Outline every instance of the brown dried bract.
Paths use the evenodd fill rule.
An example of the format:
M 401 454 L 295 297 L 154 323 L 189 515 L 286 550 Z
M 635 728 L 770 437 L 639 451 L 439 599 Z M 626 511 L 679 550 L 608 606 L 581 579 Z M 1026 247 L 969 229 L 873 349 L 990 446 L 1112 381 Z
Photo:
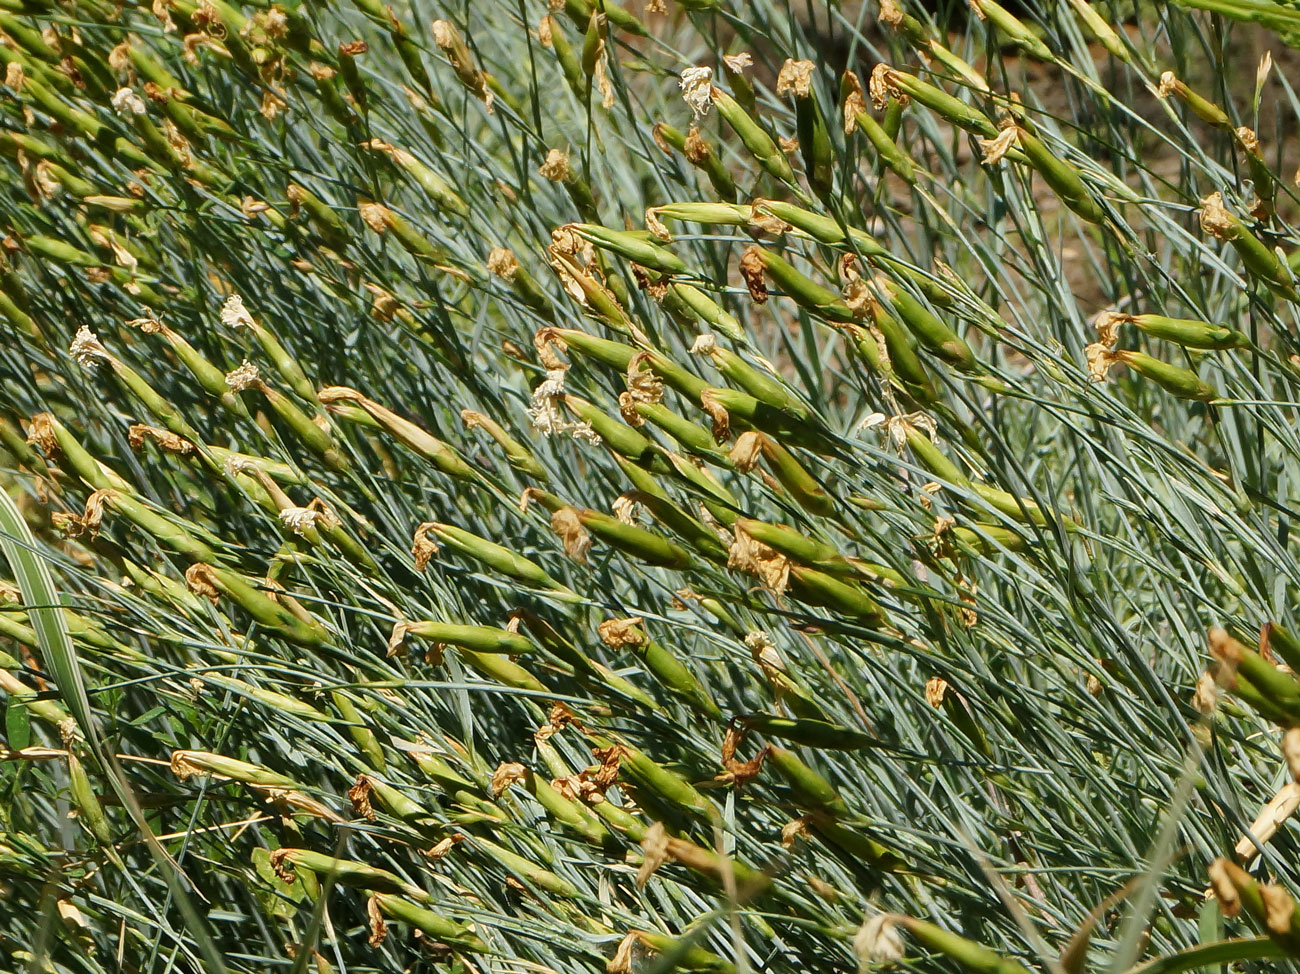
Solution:
M 729 550 L 727 568 L 754 575 L 760 579 L 769 590 L 778 595 L 783 594 L 788 584 L 791 565 L 787 557 L 774 549 L 748 535 L 740 526 L 734 528 L 735 539 Z
M 134 424 L 129 427 L 128 434 L 128 441 L 132 449 L 138 452 L 142 449 L 146 439 L 151 439 L 162 449 L 167 452 L 182 456 L 190 455 L 195 448 L 192 442 L 172 432 L 145 424 Z
M 739 269 L 754 303 L 763 304 L 768 300 L 768 291 L 763 277 L 764 265 L 761 247 L 750 246 L 742 254 L 739 264 Z
M 521 763 L 513 762 L 502 762 L 492 774 L 490 785 L 490 791 L 493 798 L 498 798 L 515 782 L 525 780 L 527 776 L 527 769 Z
M 436 522 L 422 522 L 415 530 L 412 543 L 411 552 L 413 556 L 416 570 L 420 572 L 425 571 L 430 560 L 439 551 L 439 545 L 427 534 L 436 526 Z
M 579 564 L 587 564 L 587 555 L 593 543 L 581 521 L 577 509 L 566 505 L 553 513 L 550 522 L 552 529 L 562 541 L 567 555 Z
M 348 791 L 348 797 L 356 814 L 373 822 L 377 818 L 370 799 L 372 787 L 369 777 L 363 773 L 358 775 L 353 786 Z
M 700 400 L 702 408 L 708 413 L 712 421 L 712 431 L 715 442 L 720 444 L 726 442 L 730 435 L 729 416 L 728 412 L 717 399 L 716 393 L 713 389 L 707 388 L 701 392 Z

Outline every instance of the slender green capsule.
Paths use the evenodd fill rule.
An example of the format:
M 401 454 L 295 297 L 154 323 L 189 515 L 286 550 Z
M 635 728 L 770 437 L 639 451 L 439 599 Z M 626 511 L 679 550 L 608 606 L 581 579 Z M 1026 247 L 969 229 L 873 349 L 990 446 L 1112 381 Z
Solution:
M 1246 270 L 1263 281 L 1274 292 L 1290 300 L 1298 300 L 1287 265 L 1232 212 L 1225 206 L 1221 193 L 1216 192 L 1203 200 L 1200 221 L 1203 230 L 1216 238 L 1228 240 L 1239 255 Z
M 737 188 L 733 177 L 710 143 L 694 127 L 688 135 L 683 135 L 679 130 L 665 122 L 658 122 L 652 131 L 656 144 L 667 153 L 670 148 L 682 153 L 690 163 L 705 174 L 717 195 L 724 201 L 734 200 L 737 195 Z
M 1118 34 L 1105 19 L 1093 9 L 1088 0 L 1068 0 L 1080 19 L 1101 45 L 1113 56 L 1125 63 L 1130 63 L 1131 55 Z
M 770 436 L 763 436 L 761 440 L 761 451 L 770 471 L 798 504 L 810 513 L 820 516 L 830 516 L 835 510 L 835 501 L 820 484 L 799 462 L 792 453 Z
M 417 823 L 432 824 L 433 818 L 428 810 L 410 798 L 401 790 L 373 775 L 360 774 L 355 787 L 363 788 L 367 797 L 375 800 L 389 814 L 408 823 Z
M 690 553 L 683 547 L 655 533 L 634 525 L 625 524 L 618 519 L 594 510 L 584 508 L 577 511 L 577 516 L 582 525 L 592 534 L 636 559 L 653 565 L 681 570 L 690 567 L 694 561 Z
M 405 446 L 449 476 L 463 480 L 472 480 L 476 478 L 475 472 L 450 445 L 371 399 L 352 389 L 340 386 L 329 386 L 321 389 L 318 395 L 320 402 L 328 405 L 340 402 L 352 402 L 357 404 L 387 432 Z
M 238 679 L 218 673 L 206 673 L 203 678 L 207 681 L 249 698 L 273 710 L 299 717 L 307 721 L 325 723 L 330 719 L 326 714 L 309 703 L 292 695 L 254 685 Z
M 768 762 L 775 767 L 790 787 L 799 806 L 810 811 L 821 811 L 836 816 L 846 814 L 847 808 L 843 800 L 827 780 L 800 759 L 794 752 L 772 744 L 768 753 Z
M 485 859 L 498 865 L 538 888 L 568 899 L 578 899 L 581 895 L 580 891 L 570 882 L 524 857 L 492 841 L 476 836 L 466 836 L 465 844 L 481 853 Z
M 842 859 L 852 866 L 859 868 L 866 865 L 876 869 L 892 872 L 907 872 L 907 863 L 886 846 L 856 828 L 845 825 L 826 813 L 813 812 L 811 816 L 812 827 L 821 837 L 840 851 Z
M 331 698 L 340 715 L 348 724 L 348 733 L 372 769 L 382 772 L 386 769 L 387 763 L 383 750 L 376 735 L 368 726 L 348 695 L 343 690 L 332 690 Z
M 625 744 L 620 746 L 620 767 L 633 779 L 634 783 L 660 799 L 684 810 L 695 813 L 707 812 L 714 808 L 712 804 L 682 776 L 659 765 L 640 750 Z M 598 748 L 608 749 L 614 745 L 612 741 L 599 735 L 588 732 L 588 740 Z
M 1079 169 L 1072 164 L 1055 156 L 1037 136 L 1022 127 L 1018 133 L 1017 144 L 1029 162 L 1044 180 L 1071 210 L 1091 223 L 1103 223 L 1106 213 L 1093 197 L 1083 180 Z
M 336 858 L 305 849 L 291 848 L 280 848 L 271 853 L 271 863 L 278 873 L 290 872 L 301 869 L 310 871 L 319 878 L 328 879 L 346 887 L 400 894 L 422 902 L 429 902 L 432 898 L 426 891 L 403 880 L 394 873 L 356 861 Z
M 737 353 L 714 342 L 710 342 L 707 351 L 720 373 L 757 399 L 770 405 L 804 419 L 810 418 L 810 411 L 779 379 L 754 367 Z
M 922 80 L 916 76 L 889 67 L 884 73 L 887 83 L 910 97 L 918 103 L 927 107 L 958 127 L 986 138 L 994 138 L 998 133 L 997 126 L 986 115 L 936 86 Z
M 483 653 L 463 647 L 458 650 L 460 659 L 468 666 L 488 679 L 516 689 L 544 693 L 547 689 L 533 674 L 507 657 L 498 653 Z
M 661 457 L 654 443 L 632 427 L 610 416 L 607 412 L 576 396 L 565 394 L 562 398 L 565 407 L 579 419 L 588 423 L 610 449 L 634 462 L 642 464 L 661 473 L 670 473 L 670 467 Z
M 822 720 L 802 718 L 788 718 L 759 713 L 742 718 L 746 727 L 764 734 L 797 744 L 820 749 L 845 750 L 855 750 L 870 746 L 876 742 L 874 736 Z
M 1219 393 L 1211 386 L 1204 382 L 1191 370 L 1170 364 L 1138 351 L 1121 350 L 1113 353 L 1116 361 L 1124 363 L 1135 372 L 1151 380 L 1178 398 L 1202 401 L 1208 401 L 1218 398 Z
M 834 150 L 816 94 L 809 85 L 802 90 L 795 88 L 796 129 L 806 177 L 811 188 L 819 197 L 826 197 L 834 188 L 835 159 Z M 778 80 L 778 92 L 781 86 Z
M 1148 335 L 1192 349 L 1221 350 L 1247 346 L 1251 342 L 1245 334 L 1222 325 L 1217 325 L 1197 320 L 1171 318 L 1153 314 L 1138 314 L 1124 318 Z
M 517 655 L 535 652 L 536 648 L 527 637 L 497 627 L 469 625 L 431 621 L 419 621 L 406 624 L 406 634 L 419 636 L 432 641 L 472 650 L 478 653 L 491 653 Z
M 807 565 L 838 574 L 849 574 L 855 571 L 851 562 L 830 545 L 813 539 L 785 525 L 773 524 L 750 518 L 739 518 L 735 523 L 736 527 L 755 539 L 792 559 Z
M 475 953 L 489 953 L 491 948 L 474 932 L 472 924 L 450 920 L 442 914 L 415 905 L 397 895 L 378 892 L 372 895 L 372 900 L 385 917 L 411 926 L 425 934 L 434 943 L 445 943 L 453 947 Z
M 879 122 L 867 111 L 859 111 L 852 117 L 856 127 L 864 133 L 882 162 L 900 178 L 910 185 L 916 184 L 916 166 L 910 155 L 899 146 L 884 125 Z
M 1018 532 L 1000 525 L 978 524 L 971 528 L 957 526 L 952 529 L 953 535 L 960 545 L 984 555 L 992 555 L 1003 549 L 1011 551 L 1021 551 L 1027 547 L 1027 540 Z
M 762 167 L 779 180 L 788 184 L 794 184 L 794 174 L 783 152 L 763 128 L 731 96 L 712 86 L 711 91 L 712 100 L 719 113 Z
M 685 262 L 671 251 L 652 241 L 648 233 L 632 231 L 618 231 L 591 224 L 568 224 L 567 228 L 594 245 L 611 251 L 627 259 L 649 268 L 669 274 L 681 274 L 689 270 Z
M 694 286 L 685 284 L 669 284 L 670 292 L 680 298 L 682 302 L 694 315 L 734 341 L 745 341 L 746 337 L 743 328 L 737 319 L 714 301 L 704 292 Z
M 720 462 L 725 462 L 725 455 L 718 451 L 712 434 L 708 429 L 681 416 L 660 403 L 637 402 L 632 405 L 636 412 L 647 420 L 665 431 L 685 449 L 692 453 L 701 453 Z
M 692 222 L 710 225 L 747 226 L 754 217 L 754 206 L 724 202 L 688 201 L 661 205 L 654 208 L 656 216 L 662 221 L 674 220 L 684 222 Z
M 464 408 L 461 413 L 461 417 L 467 429 L 480 428 L 487 432 L 503 451 L 509 464 L 517 470 L 538 482 L 545 483 L 549 478 L 549 474 L 544 466 L 530 453 L 526 447 L 511 436 L 500 424 L 485 414 Z
M 850 616 L 867 626 L 874 627 L 884 624 L 887 620 L 884 609 L 859 586 L 836 578 L 831 575 L 804 566 L 794 565 L 790 571 L 790 590 L 792 595 L 807 604 L 829 608 Z
M 929 922 L 910 917 L 897 917 L 898 923 L 914 938 L 927 949 L 945 955 L 970 974 L 1030 974 L 1029 970 L 1018 962 L 1008 959 L 980 944 L 945 930 Z
M 305 622 L 289 609 L 271 598 L 258 587 L 233 570 L 198 561 L 186 571 L 186 580 L 192 590 L 214 599 L 219 593 L 236 602 L 258 623 L 275 630 L 291 641 L 310 647 L 322 645 L 328 637 L 325 630 L 318 621 Z
M 439 540 L 502 573 L 537 588 L 567 591 L 563 585 L 555 580 L 540 566 L 528 559 L 510 550 L 455 526 L 434 522 L 432 530 Z
M 969 487 L 971 482 L 954 463 L 945 456 L 927 434 L 909 425 L 906 430 L 906 441 L 913 455 L 921 465 L 939 478 L 953 484 Z
M 1234 639 L 1221 629 L 1211 630 L 1209 638 L 1209 647 L 1212 656 L 1225 664 L 1240 677 L 1247 679 L 1263 696 L 1274 707 L 1288 715 L 1288 724 L 1300 724 L 1300 682 L 1263 658 L 1259 653 Z
M 855 320 L 855 314 L 844 302 L 840 294 L 822 286 L 796 269 L 793 265 L 771 250 L 754 246 L 746 250 L 741 263 L 742 270 L 747 272 L 747 261 L 756 260 L 767 275 L 779 289 L 802 306 L 829 320 L 847 322 Z
M 67 753 L 69 780 L 69 789 L 72 800 L 77 809 L 78 819 L 102 847 L 112 848 L 112 830 L 105 812 L 93 788 L 92 784 L 83 764 L 70 746 Z
M 671 692 L 685 700 L 702 715 L 713 720 L 721 719 L 722 714 L 720 708 L 692 673 L 673 652 L 650 638 L 642 627 L 632 624 L 633 620 L 620 625 L 609 623 L 602 624 L 600 631 L 605 642 L 613 648 L 630 650 L 641 660 L 650 674 Z
M 889 282 L 882 282 L 881 287 L 898 316 L 920 343 L 929 349 L 940 358 L 966 372 L 974 371 L 978 364 L 970 345 L 906 290 Z
M 734 974 L 736 967 L 733 963 L 695 944 L 683 948 L 682 939 L 671 935 L 645 930 L 632 931 L 639 942 L 657 954 L 671 956 L 673 960 L 673 969 L 711 974 Z M 697 4 L 699 0 L 692 0 Z
M 529 768 L 525 768 L 521 784 L 546 810 L 552 818 L 576 832 L 594 845 L 605 846 L 613 839 L 612 834 L 587 807 L 565 797 L 543 778 L 539 777 Z
M 1053 55 L 1050 49 L 1023 23 L 1004 7 L 992 0 L 970 0 L 973 9 L 979 18 L 988 22 L 1026 53 L 1038 59 L 1049 63 L 1053 61 Z

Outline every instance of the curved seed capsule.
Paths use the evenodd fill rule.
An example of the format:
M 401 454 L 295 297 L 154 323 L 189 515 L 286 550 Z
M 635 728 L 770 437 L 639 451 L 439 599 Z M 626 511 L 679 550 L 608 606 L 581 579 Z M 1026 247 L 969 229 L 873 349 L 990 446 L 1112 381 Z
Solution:
M 401 894 L 421 902 L 429 902 L 432 898 L 426 891 L 403 880 L 392 872 L 374 867 L 358 861 L 339 859 L 305 849 L 281 848 L 271 853 L 271 863 L 278 873 L 302 868 L 346 887 Z
M 848 811 L 845 803 L 828 781 L 805 763 L 792 751 L 773 745 L 768 751 L 768 762 L 776 768 L 789 785 L 800 807 L 812 811 L 821 811 L 834 815 L 843 815 Z
M 591 224 L 568 224 L 567 228 L 591 243 L 644 266 L 670 274 L 682 274 L 688 270 L 687 265 L 671 251 L 651 241 L 647 232 L 618 231 Z
M 469 625 L 431 621 L 417 621 L 404 625 L 405 634 L 419 636 L 437 643 L 443 643 L 479 653 L 518 655 L 535 652 L 536 648 L 527 637 L 497 627 Z
M 78 813 L 78 819 L 87 829 L 99 844 L 106 848 L 112 848 L 112 831 L 106 814 L 95 793 L 89 777 L 81 761 L 69 746 L 67 755 L 70 794 Z
M 577 510 L 577 518 L 589 532 L 637 559 L 658 566 L 677 569 L 690 568 L 694 560 L 686 549 L 655 533 L 633 525 L 625 524 L 615 518 L 590 509 Z
M 1150 379 L 1176 397 L 1207 402 L 1217 398 L 1219 394 L 1213 387 L 1204 382 L 1191 370 L 1167 363 L 1141 352 L 1129 350 L 1121 350 L 1113 353 L 1115 360 L 1123 363 L 1144 377 Z
M 764 129 L 731 97 L 716 87 L 711 87 L 712 100 L 719 113 L 762 167 L 779 180 L 788 184 L 794 184 L 794 174 L 785 155 Z
M 870 735 L 825 721 L 802 718 L 793 719 L 765 714 L 753 714 L 742 719 L 745 726 L 760 733 L 802 745 L 821 749 L 856 750 L 876 744 L 876 739 Z
M 929 922 L 910 917 L 898 917 L 897 921 L 919 942 L 928 949 L 947 956 L 970 974 L 1030 974 L 1027 968 L 978 943 L 945 930 Z
M 397 895 L 376 892 L 371 898 L 386 917 L 409 925 L 419 930 L 436 943 L 446 943 L 457 948 L 477 953 L 487 953 L 491 950 L 486 943 L 474 933 L 472 925 L 447 919 L 444 915 L 415 905 Z
M 904 289 L 888 282 L 883 282 L 882 287 L 901 320 L 918 340 L 940 358 L 964 371 L 974 371 L 977 367 L 977 361 L 971 348 L 966 342 L 919 301 Z
M 431 529 L 438 539 L 502 573 L 537 588 L 568 592 L 565 587 L 534 562 L 503 547 L 455 526 L 434 522 Z
M 486 858 L 496 863 L 535 886 L 548 892 L 570 899 L 578 899 L 581 895 L 580 891 L 571 883 L 552 872 L 492 841 L 476 836 L 466 836 L 465 844 L 483 853 Z
M 1153 314 L 1139 314 L 1125 318 L 1147 335 L 1193 349 L 1220 350 L 1248 346 L 1250 340 L 1245 334 L 1230 328 L 1197 320 L 1171 318 Z
M 851 616 L 869 627 L 883 625 L 887 619 L 884 609 L 861 588 L 822 572 L 796 565 L 791 567 L 790 574 L 791 593 L 800 600 L 808 604 L 830 608 Z

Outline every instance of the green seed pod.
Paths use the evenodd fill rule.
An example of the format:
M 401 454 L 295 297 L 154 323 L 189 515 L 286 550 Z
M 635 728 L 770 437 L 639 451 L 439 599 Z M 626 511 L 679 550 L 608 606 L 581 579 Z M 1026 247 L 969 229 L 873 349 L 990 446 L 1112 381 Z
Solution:
M 524 768 L 521 784 L 546 810 L 552 818 L 576 832 L 592 844 L 603 847 L 612 844 L 613 835 L 587 807 L 565 797 L 544 779 L 539 777 L 530 768 Z
M 715 302 L 704 292 L 692 285 L 680 284 L 669 284 L 669 291 L 678 297 L 689 310 L 700 319 L 735 341 L 744 342 L 746 338 L 744 331 L 738 320 Z
M 735 526 L 753 538 L 798 562 L 837 574 L 848 574 L 854 571 L 853 565 L 831 545 L 812 539 L 785 525 L 772 524 L 749 518 L 738 518 Z
M 850 616 L 866 626 L 875 627 L 885 624 L 887 617 L 883 608 L 860 587 L 807 567 L 796 565 L 790 569 L 790 589 L 793 596 L 808 604 L 830 608 Z
M 708 225 L 746 226 L 751 222 L 755 209 L 750 205 L 721 202 L 691 202 L 667 203 L 654 208 L 656 216 L 662 221 L 674 220 L 684 222 L 693 222 Z
M 923 402 L 932 402 L 937 398 L 930 374 L 917 355 L 909 332 L 878 303 L 872 303 L 869 307 L 871 318 L 884 340 L 890 368 L 909 391 L 916 389 L 918 399 Z M 875 337 L 868 334 L 864 341 L 875 342 Z M 879 348 L 876 344 L 874 351 L 879 356 Z
M 694 813 L 708 812 L 713 809 L 713 805 L 682 776 L 661 766 L 639 750 L 625 744 L 620 746 L 620 768 L 630 776 L 635 784 L 655 797 L 686 811 Z M 588 738 L 595 747 L 605 749 L 614 746 L 612 741 L 599 735 L 588 732 Z
M 472 650 L 479 653 L 500 653 L 515 655 L 535 652 L 536 648 L 529 639 L 516 633 L 494 627 L 469 625 L 429 621 L 406 623 L 406 632 L 439 643 L 443 643 Z
M 719 113 L 762 167 L 779 180 L 787 184 L 794 184 L 794 174 L 784 154 L 764 129 L 731 97 L 714 86 L 711 90 L 712 101 Z
M 502 867 L 528 883 L 548 892 L 569 899 L 580 899 L 581 893 L 573 884 L 550 871 L 498 844 L 477 836 L 466 836 L 465 844 L 480 853 L 485 861 L 492 862 Z
M 489 953 L 491 948 L 474 933 L 471 924 L 449 920 L 442 914 L 419 907 L 396 895 L 383 893 L 374 893 L 371 898 L 385 917 L 407 924 L 422 932 L 434 943 L 445 943 L 456 948 L 476 953 Z
M 682 940 L 674 936 L 646 930 L 635 930 L 630 932 L 643 945 L 658 954 L 672 956 L 672 969 L 710 974 L 734 974 L 736 968 L 734 964 L 695 944 L 683 947 Z M 689 6 L 691 2 L 698 4 L 700 0 L 692 0 L 682 5 Z
M 70 796 L 77 810 L 78 819 L 101 846 L 107 849 L 112 849 L 112 830 L 105 812 L 96 795 L 84 766 L 70 745 L 67 754 Z
M 690 670 L 667 648 L 649 638 L 638 619 L 610 620 L 600 625 L 601 638 L 613 649 L 629 649 L 643 662 L 648 672 L 659 682 L 673 693 L 685 700 L 701 715 L 713 720 L 721 720 L 721 710 Z
M 1257 652 L 1245 646 L 1219 628 L 1211 630 L 1209 637 L 1209 646 L 1212 657 L 1226 665 L 1233 674 L 1239 678 L 1243 677 L 1260 692 L 1272 707 L 1286 714 L 1288 726 L 1300 724 L 1300 682 L 1265 659 Z
M 755 398 L 776 408 L 784 410 L 803 419 L 808 419 L 810 415 L 808 408 L 777 378 L 752 366 L 737 353 L 710 340 L 705 350 L 722 374 Z
M 949 932 L 929 922 L 909 917 L 898 917 L 896 921 L 927 949 L 945 955 L 970 974 L 1029 974 L 1028 969 L 1017 962 L 1005 958 L 984 946 L 960 936 Z
M 982 555 L 993 555 L 1003 548 L 1010 551 L 1020 551 L 1026 549 L 1027 543 L 1023 536 L 1011 529 L 999 525 L 977 524 L 974 529 L 959 526 L 952 529 L 953 536 L 959 544 Z
M 545 693 L 547 689 L 533 674 L 507 657 L 496 653 L 482 653 L 462 647 L 458 652 L 460 659 L 469 667 L 488 679 L 516 689 Z
M 1151 314 L 1129 315 L 1124 320 L 1131 322 L 1143 332 L 1152 337 L 1172 342 L 1188 348 L 1212 350 L 1220 350 L 1248 346 L 1250 341 L 1248 337 L 1240 332 L 1227 327 L 1194 320 L 1172 318 Z
M 830 194 L 834 187 L 835 158 L 834 151 L 817 96 L 810 86 L 805 86 L 801 95 L 799 87 L 794 88 L 796 117 L 796 129 L 806 177 L 815 194 L 823 198 Z M 782 87 L 778 79 L 778 93 Z
M 319 401 L 327 405 L 340 402 L 356 403 L 387 432 L 417 454 L 449 476 L 463 480 L 472 480 L 476 478 L 475 472 L 452 447 L 413 423 L 404 419 L 385 407 L 354 390 L 339 386 L 326 386 L 319 391 Z
M 439 540 L 504 574 L 537 588 L 568 591 L 537 564 L 503 547 L 457 527 L 434 522 L 432 530 Z
M 834 500 L 824 489 L 819 481 L 810 474 L 787 449 L 771 437 L 760 434 L 761 452 L 771 472 L 796 502 L 807 511 L 818 516 L 830 516 L 834 511 L 835 505 Z
M 391 872 L 356 861 L 336 858 L 305 849 L 281 848 L 271 853 L 271 863 L 278 873 L 307 870 L 322 878 L 346 887 L 400 894 L 422 902 L 429 902 L 432 898 L 426 891 L 407 882 Z
M 853 119 L 858 129 L 863 132 L 885 166 L 910 185 L 914 185 L 916 181 L 915 164 L 910 156 L 895 142 L 884 125 L 880 124 L 868 111 L 857 111 Z
M 176 750 L 171 753 L 170 764 L 173 773 L 183 779 L 197 775 L 208 776 L 236 781 L 253 786 L 269 788 L 297 788 L 293 779 L 251 763 L 209 752 L 189 750 Z
M 855 317 L 838 292 L 832 291 L 816 283 L 774 252 L 757 246 L 752 246 L 745 251 L 741 261 L 741 267 L 748 277 L 752 273 L 747 265 L 756 262 L 778 287 L 783 292 L 802 306 L 831 321 L 853 321 Z
M 561 397 L 565 407 L 577 418 L 588 423 L 610 449 L 634 462 L 641 464 L 660 473 L 670 473 L 670 467 L 661 457 L 654 444 L 634 428 L 614 418 L 594 405 L 576 396 L 566 394 Z
M 994 138 L 998 133 L 997 126 L 981 112 L 939 88 L 915 76 L 889 67 L 885 73 L 885 79 L 890 86 L 897 89 L 920 104 L 929 108 L 959 128 L 987 138 Z
M 694 454 L 702 454 L 718 462 L 727 463 L 725 455 L 718 451 L 711 432 L 706 428 L 688 420 L 669 409 L 661 403 L 635 402 L 633 407 L 637 413 L 666 432 L 686 450 Z
M 370 767 L 377 771 L 383 772 L 386 768 L 387 764 L 383 750 L 376 735 L 366 724 L 362 716 L 345 692 L 341 690 L 332 690 L 331 698 L 340 715 L 348 724 L 348 733 L 357 747 L 361 751 Z
M 940 358 L 966 372 L 974 371 L 978 366 L 973 352 L 967 343 L 906 290 L 883 280 L 880 286 L 899 317 L 917 339 Z
M 812 827 L 823 839 L 841 851 L 841 858 L 854 868 L 861 868 L 864 864 L 876 869 L 892 872 L 908 872 L 907 863 L 886 846 L 855 828 L 843 824 L 831 816 L 820 812 L 813 812 L 811 816 Z
M 694 560 L 686 549 L 655 533 L 633 525 L 625 524 L 615 518 L 590 509 L 577 510 L 578 521 L 592 534 L 636 559 L 653 565 L 681 570 L 691 567 Z
M 1229 241 L 1238 253 L 1246 270 L 1263 281 L 1274 292 L 1290 300 L 1298 300 L 1287 265 L 1234 214 L 1225 205 L 1221 193 L 1217 192 L 1203 199 L 1200 220 L 1202 230 L 1216 238 Z
M 287 608 L 271 598 L 236 571 L 198 561 L 186 571 L 186 580 L 192 590 L 215 601 L 218 595 L 223 595 L 238 603 L 256 622 L 275 630 L 291 641 L 310 647 L 318 646 L 327 641 L 327 633 L 318 621 L 305 622 Z
M 813 748 L 839 750 L 856 750 L 873 745 L 877 740 L 871 735 L 821 720 L 798 718 L 794 719 L 759 713 L 742 718 L 744 725 L 765 735 Z
M 1113 56 L 1125 63 L 1130 63 L 1131 57 L 1129 50 L 1108 22 L 1092 8 L 1088 0 L 1069 0 L 1071 5 L 1079 15 L 1080 19 L 1101 45 Z
M 688 271 L 687 265 L 672 252 L 652 241 L 647 232 L 617 231 L 590 224 L 569 224 L 565 227 L 594 245 L 611 251 L 627 259 L 649 268 L 669 274 L 682 274 Z
M 1053 54 L 1041 39 L 1005 8 L 993 0 L 971 0 L 972 8 L 979 19 L 986 20 L 1024 52 L 1042 61 L 1053 62 Z
M 1125 364 L 1139 374 L 1151 380 L 1178 398 L 1203 401 L 1207 402 L 1217 398 L 1219 394 L 1213 387 L 1201 381 L 1194 371 L 1167 363 L 1141 352 L 1128 350 L 1121 350 L 1114 353 L 1115 360 Z
M 1101 224 L 1105 218 L 1105 212 L 1095 200 L 1082 179 L 1080 170 L 1072 164 L 1058 158 L 1034 134 L 1022 127 L 1017 135 L 1017 144 L 1029 162 L 1044 180 L 1071 210 L 1088 221 Z
M 971 482 L 952 461 L 946 457 L 928 435 L 909 424 L 906 429 L 906 441 L 913 455 L 919 464 L 941 479 L 956 485 L 969 487 Z
M 820 811 L 836 816 L 845 814 L 847 809 L 842 799 L 831 785 L 819 774 L 806 764 L 793 752 L 773 744 L 768 750 L 768 762 L 775 767 L 791 788 L 799 807 L 811 811 Z

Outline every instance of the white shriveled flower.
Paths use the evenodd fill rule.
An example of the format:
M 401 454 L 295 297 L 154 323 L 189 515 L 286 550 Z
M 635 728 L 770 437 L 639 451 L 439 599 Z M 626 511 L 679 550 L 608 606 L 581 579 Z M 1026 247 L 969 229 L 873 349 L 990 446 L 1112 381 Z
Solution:
M 859 973 L 864 974 L 876 965 L 894 964 L 903 958 L 904 948 L 902 940 L 896 929 L 896 919 L 890 915 L 881 913 L 866 919 L 855 936 L 853 942 L 853 950 L 859 966 Z
M 594 445 L 601 443 L 599 436 L 586 421 L 574 422 L 565 420 L 558 409 L 557 401 L 564 393 L 565 368 L 548 370 L 546 379 L 534 389 L 530 404 L 526 411 L 533 428 L 545 436 L 567 433 L 576 438 L 586 439 Z
M 223 325 L 230 328 L 253 327 L 254 321 L 244 304 L 240 295 L 233 292 L 225 301 L 220 311 L 220 320 Z
M 694 118 L 701 118 L 707 115 L 712 106 L 712 98 L 711 94 L 713 73 L 712 68 L 705 66 L 686 68 L 681 72 L 680 83 L 684 100 L 692 109 Z
M 279 518 L 282 524 L 298 535 L 305 535 L 315 524 L 317 517 L 317 511 L 307 507 L 290 507 L 279 511 Z
M 259 374 L 257 366 L 245 359 L 240 366 L 228 373 L 225 377 L 226 385 L 233 391 L 238 392 L 246 390 L 259 381 Z
M 81 367 L 89 368 L 97 361 L 111 359 L 110 354 L 90 328 L 83 324 L 78 330 L 69 348 L 70 353 Z
M 120 115 L 142 115 L 146 113 L 146 106 L 143 100 L 129 87 L 120 87 L 111 98 L 112 107 Z

